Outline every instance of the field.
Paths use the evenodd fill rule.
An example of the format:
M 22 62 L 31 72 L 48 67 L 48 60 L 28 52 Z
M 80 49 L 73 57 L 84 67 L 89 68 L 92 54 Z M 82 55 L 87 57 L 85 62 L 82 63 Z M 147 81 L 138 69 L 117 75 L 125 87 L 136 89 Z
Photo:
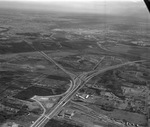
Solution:
M 43 57 L 39 51 L 43 51 L 45 53 L 65 69 L 77 76 L 84 73 L 95 69 L 97 70 L 104 69 L 108 67 L 136 60 L 145 60 L 144 62 L 140 62 L 107 71 L 94 77 L 82 88 L 77 92 L 58 114 L 45 125 L 45 127 L 124 127 L 148 127 L 149 112 L 150 108 L 149 106 L 150 70 L 150 26 L 145 17 L 131 16 L 113 15 L 76 13 L 54 12 L 55 11 L 26 10 L 20 9 L 20 10 L 0 8 L 0 92 L 0 126 L 3 126 L 8 123 L 12 122 L 28 127 L 36 121 L 39 116 L 43 113 L 43 109 L 37 101 L 33 100 L 34 96 L 47 97 L 51 99 L 56 96 L 62 95 L 70 88 L 71 82 L 70 84 L 71 77 L 54 64 Z

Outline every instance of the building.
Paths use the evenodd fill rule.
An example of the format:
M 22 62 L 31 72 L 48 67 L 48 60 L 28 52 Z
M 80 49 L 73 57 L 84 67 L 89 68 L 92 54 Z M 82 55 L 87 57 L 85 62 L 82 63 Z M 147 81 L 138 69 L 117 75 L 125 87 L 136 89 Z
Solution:
M 75 111 L 73 110 L 66 110 L 64 113 L 64 117 L 71 119 L 71 118 L 75 113 Z
M 84 100 L 85 99 L 89 98 L 89 95 L 84 93 L 80 93 L 76 94 L 76 96 Z

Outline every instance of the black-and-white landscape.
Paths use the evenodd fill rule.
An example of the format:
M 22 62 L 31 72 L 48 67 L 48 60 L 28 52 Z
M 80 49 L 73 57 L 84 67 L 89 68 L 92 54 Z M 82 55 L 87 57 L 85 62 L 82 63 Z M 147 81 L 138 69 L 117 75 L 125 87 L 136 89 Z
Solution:
M 150 14 L 143 0 L 139 0 L 62 0 L 4 0 L 0 0 L 0 127 L 149 127 L 150 111 Z

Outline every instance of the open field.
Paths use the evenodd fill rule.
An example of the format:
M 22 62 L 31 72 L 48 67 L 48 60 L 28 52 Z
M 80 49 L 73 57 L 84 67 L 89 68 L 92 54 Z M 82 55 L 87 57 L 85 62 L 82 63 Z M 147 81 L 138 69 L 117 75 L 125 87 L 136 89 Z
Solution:
M 39 127 L 44 125 L 46 127 L 148 127 L 148 119 L 150 119 L 149 113 L 150 89 L 150 26 L 145 11 L 145 16 L 141 7 L 138 15 L 134 10 L 130 15 L 121 11 L 114 14 L 89 13 L 61 12 L 24 9 L 0 8 L 0 95 L 0 127 L 9 124 L 18 124 L 24 127 Z

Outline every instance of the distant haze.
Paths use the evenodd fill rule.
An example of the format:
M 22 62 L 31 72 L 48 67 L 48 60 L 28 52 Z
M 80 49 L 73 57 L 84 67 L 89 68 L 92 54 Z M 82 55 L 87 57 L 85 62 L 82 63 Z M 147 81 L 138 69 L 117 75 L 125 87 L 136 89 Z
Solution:
M 145 16 L 149 16 L 148 10 L 147 9 L 143 1 L 141 0 L 100 0 L 14 0 L 0 0 L 0 8 L 18 9 L 35 10 L 48 11 L 65 12 L 84 13 L 106 14 L 115 15 L 134 15 Z
M 85 2 L 89 1 L 87 2 L 92 1 L 100 1 L 98 2 L 103 1 L 116 1 L 123 2 L 121 1 L 125 2 L 129 1 L 130 2 L 138 2 L 143 0 L 0 0 L 1 1 L 17 1 L 30 2 L 49 2 L 60 1 L 58 2 L 63 1 L 76 1 L 81 2 Z

